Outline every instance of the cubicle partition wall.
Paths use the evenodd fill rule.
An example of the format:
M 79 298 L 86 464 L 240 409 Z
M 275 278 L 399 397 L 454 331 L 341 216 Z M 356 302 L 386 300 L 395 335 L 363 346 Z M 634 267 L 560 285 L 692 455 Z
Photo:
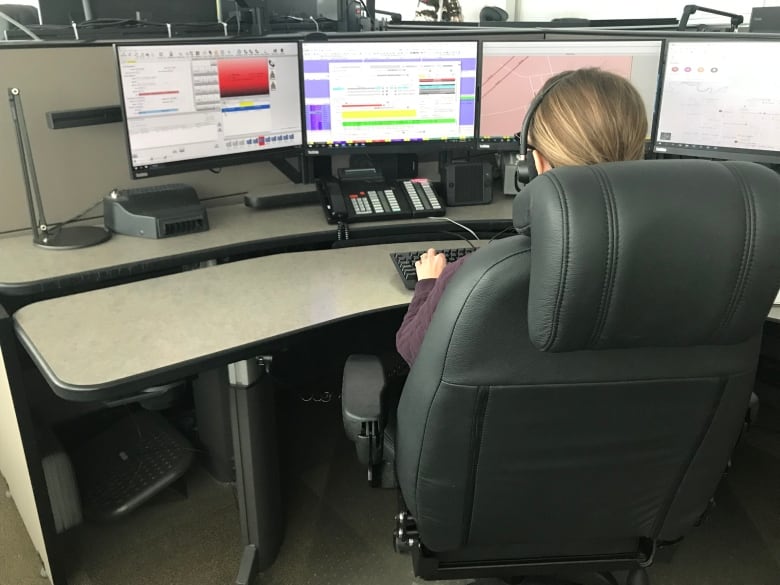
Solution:
M 47 220 L 51 223 L 68 219 L 96 204 L 114 188 L 139 187 L 173 182 L 169 177 L 138 180 L 131 180 L 122 124 L 118 123 L 52 130 L 47 126 L 46 112 L 119 105 L 118 79 L 114 49 L 110 44 L 78 45 L 48 44 L 15 48 L 0 44 L 0 68 L 4 87 L 0 88 L 5 96 L 8 87 L 19 87 Z M 0 198 L 0 233 L 30 228 L 20 159 L 9 106 L 3 105 L 0 109 L 0 174 L 3 183 Z M 203 199 L 291 184 L 285 176 L 267 162 L 226 168 L 217 174 L 207 170 L 178 175 L 176 181 L 190 183 Z M 90 216 L 102 216 L 102 208 L 98 207 Z
M 47 126 L 46 113 L 99 106 L 116 106 L 120 102 L 116 59 L 110 42 L 99 42 L 88 45 L 75 43 L 14 44 L 0 43 L 0 67 L 6 87 L 18 87 L 21 91 L 40 188 L 48 221 L 55 222 L 71 218 L 93 205 L 114 188 L 140 187 L 171 182 L 163 178 L 131 180 L 122 124 L 117 123 L 53 130 Z M 495 41 L 526 40 L 638 40 L 680 38 L 733 40 L 736 35 L 723 33 L 682 33 L 674 31 L 608 31 L 567 29 L 527 30 L 493 30 L 429 31 L 385 33 L 382 38 L 435 40 L 476 39 Z M 218 174 L 205 170 L 178 175 L 176 179 L 194 186 L 202 200 L 289 186 L 291 181 L 269 162 L 221 168 Z M 0 217 L 0 233 L 29 228 L 29 221 L 17 145 L 9 109 L 3 106 L 0 110 L 0 150 L 8 154 L 0 159 L 0 174 L 3 178 L 3 193 L 0 198 L 4 212 Z M 355 35 L 332 35 L 339 40 L 351 42 L 372 42 L 380 33 Z M 754 35 L 759 40 L 772 35 Z M 213 39 L 217 43 L 231 40 Z M 90 215 L 99 217 L 99 210 Z
M 110 42 L 76 43 L 9 44 L 0 42 L 0 69 L 5 87 L 0 88 L 4 93 L 12 86 L 20 89 L 46 216 L 49 222 L 67 220 L 101 201 L 102 197 L 115 188 L 141 187 L 181 181 L 193 186 L 201 199 L 218 199 L 248 192 L 275 191 L 291 185 L 290 180 L 269 162 L 246 164 L 218 169 L 219 173 L 203 170 L 176 175 L 175 179 L 160 177 L 136 180 L 131 179 L 124 131 L 121 123 L 115 123 L 53 130 L 48 127 L 46 117 L 47 112 L 120 105 L 119 79 L 114 48 Z M 0 109 L 0 153 L 0 176 L 4 185 L 0 196 L 0 236 L 8 231 L 29 229 L 30 223 L 16 139 L 9 108 L 3 105 Z M 515 38 L 542 40 L 543 33 L 531 30 L 487 33 L 492 38 L 503 40 Z M 434 36 L 440 40 L 479 38 L 479 33 L 458 34 L 442 32 Z M 369 40 L 371 35 L 338 35 L 339 40 L 359 42 Z M 417 33 L 387 33 L 388 37 L 400 39 L 421 38 Z M 99 208 L 86 217 L 99 217 L 103 211 Z M 213 39 L 214 42 L 230 42 L 230 39 Z M 283 37 L 289 42 L 297 37 Z
M 23 391 L 21 366 L 18 360 L 17 343 L 14 335 L 12 320 L 0 305 L 0 473 L 7 483 L 10 496 L 13 500 L 42 563 L 43 576 L 55 585 L 65 583 L 55 554 L 50 556 L 49 552 L 56 546 L 53 541 L 55 533 L 51 508 L 43 473 L 40 453 L 37 447 L 30 409 L 26 397 L 19 394 Z

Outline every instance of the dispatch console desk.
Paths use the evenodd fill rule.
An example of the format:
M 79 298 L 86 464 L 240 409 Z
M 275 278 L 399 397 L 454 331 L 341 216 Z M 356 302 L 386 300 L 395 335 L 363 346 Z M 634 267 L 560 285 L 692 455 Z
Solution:
M 237 583 L 273 561 L 281 534 L 272 392 L 255 357 L 279 338 L 339 320 L 408 304 L 410 297 L 388 255 L 393 250 L 426 248 L 430 242 L 400 243 L 275 254 L 291 246 L 328 248 L 336 239 L 335 227 L 326 223 L 319 205 L 258 212 L 240 205 L 209 208 L 210 231 L 158 241 L 118 236 L 98 247 L 72 251 L 47 251 L 33 247 L 29 235 L 0 238 L 0 294 L 4 300 L 22 307 L 12 315 L 16 335 L 53 390 L 66 400 L 97 401 L 131 395 L 146 388 L 230 364 L 232 422 L 244 550 Z M 57 559 L 50 547 L 56 540 L 31 425 L 20 423 L 19 433 L 31 479 L 44 545 L 36 547 L 45 562 Z M 449 209 L 447 215 L 472 227 L 496 230 L 510 225 L 511 198 L 498 197 L 492 205 Z M 353 234 L 357 242 L 361 235 L 406 234 L 459 229 L 440 220 L 417 220 L 354 225 Z M 173 269 L 206 260 L 256 252 L 268 255 L 156 277 L 160 269 Z M 12 374 L 6 363 L 17 416 L 30 420 L 22 376 Z M 57 572 L 61 563 L 51 562 L 50 577 L 55 584 L 65 582 Z M 436 244 L 441 248 L 458 245 L 450 240 Z M 19 502 L 31 494 L 20 494 Z
M 278 466 L 276 454 L 273 389 L 265 382 L 255 356 L 274 339 L 351 317 L 408 304 L 412 292 L 405 289 L 388 255 L 399 248 L 398 243 L 363 247 L 281 254 L 245 260 L 48 300 L 22 307 L 14 316 L 17 335 L 55 392 L 64 399 L 80 401 L 105 400 L 132 395 L 149 386 L 162 384 L 223 364 L 229 364 L 231 383 L 231 408 L 242 536 L 245 546 L 241 575 L 252 575 L 255 567 L 267 567 L 273 560 L 281 538 Z
M 12 297 L 58 296 L 128 279 L 140 279 L 159 270 L 179 267 L 201 261 L 248 253 L 271 253 L 292 246 L 300 248 L 330 246 L 337 238 L 336 226 L 327 224 L 320 205 L 310 205 L 268 210 L 254 210 L 241 205 L 227 205 L 208 208 L 210 231 L 164 239 L 152 239 L 118 236 L 96 247 L 66 251 L 42 250 L 32 245 L 30 234 L 0 238 L 0 301 Z M 510 225 L 512 198 L 496 194 L 492 204 L 449 208 L 446 216 L 475 229 L 499 230 Z M 402 233 L 406 234 L 461 231 L 456 226 L 440 218 L 416 219 L 351 224 L 350 230 L 356 240 L 364 236 L 379 237 Z

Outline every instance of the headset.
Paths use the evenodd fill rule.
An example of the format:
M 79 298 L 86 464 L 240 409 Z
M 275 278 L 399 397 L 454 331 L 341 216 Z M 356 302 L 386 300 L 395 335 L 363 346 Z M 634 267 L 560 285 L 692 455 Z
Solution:
M 515 189 L 519 192 L 522 188 L 523 184 L 526 184 L 538 176 L 538 170 L 535 164 L 534 157 L 529 153 L 528 136 L 531 124 L 536 112 L 545 98 L 560 82 L 576 72 L 577 71 L 571 71 L 556 79 L 535 96 L 528 108 L 520 131 L 515 136 L 519 143 L 519 153 L 517 163 L 515 169 Z

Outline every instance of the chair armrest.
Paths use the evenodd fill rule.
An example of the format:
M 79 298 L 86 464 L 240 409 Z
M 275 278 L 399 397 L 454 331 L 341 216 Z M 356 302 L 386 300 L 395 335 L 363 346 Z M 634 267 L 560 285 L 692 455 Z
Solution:
M 342 386 L 342 415 L 345 432 L 350 439 L 355 441 L 363 429 L 365 423 L 383 420 L 382 403 L 382 396 L 386 383 L 386 377 L 379 357 L 374 355 L 355 354 L 348 357 L 344 366 Z
M 344 367 L 342 387 L 342 414 L 344 429 L 349 439 L 355 443 L 358 458 L 361 463 L 368 466 L 369 483 L 373 481 L 373 468 L 382 460 L 382 440 L 385 417 L 382 411 L 382 397 L 386 384 L 384 369 L 378 356 L 359 354 L 355 354 L 348 357 Z

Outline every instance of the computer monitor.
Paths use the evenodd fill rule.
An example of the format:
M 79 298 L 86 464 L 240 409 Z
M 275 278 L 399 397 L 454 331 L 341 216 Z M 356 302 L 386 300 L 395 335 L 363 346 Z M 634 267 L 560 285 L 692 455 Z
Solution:
M 302 42 L 303 95 L 307 153 L 324 154 L 337 150 L 405 152 L 440 149 L 444 146 L 473 145 L 475 134 L 475 105 L 478 41 L 427 42 L 423 41 L 371 41 L 348 42 Z
M 749 32 L 766 33 L 776 33 L 780 32 L 780 6 L 763 6 L 759 7 L 752 7 L 751 16 L 749 24 Z
M 780 59 L 780 41 L 735 40 L 731 41 L 669 41 L 662 85 L 657 133 L 654 145 L 655 152 L 700 157 L 774 163 L 780 163 L 780 84 L 772 66 L 761 66 Z
M 479 148 L 483 150 L 517 150 L 514 134 L 520 130 L 529 105 L 549 77 L 564 71 L 589 67 L 596 67 L 613 72 L 630 80 L 639 92 L 645 104 L 648 122 L 648 133 L 652 129 L 653 117 L 657 98 L 663 42 L 659 40 L 584 40 L 580 41 L 486 41 L 482 43 L 479 121 Z
M 283 156 L 300 149 L 302 141 L 298 44 L 293 42 L 230 43 L 220 42 L 211 44 L 130 44 L 117 46 L 122 105 L 124 114 L 132 177 L 139 178 L 200 169 L 207 169 Z

